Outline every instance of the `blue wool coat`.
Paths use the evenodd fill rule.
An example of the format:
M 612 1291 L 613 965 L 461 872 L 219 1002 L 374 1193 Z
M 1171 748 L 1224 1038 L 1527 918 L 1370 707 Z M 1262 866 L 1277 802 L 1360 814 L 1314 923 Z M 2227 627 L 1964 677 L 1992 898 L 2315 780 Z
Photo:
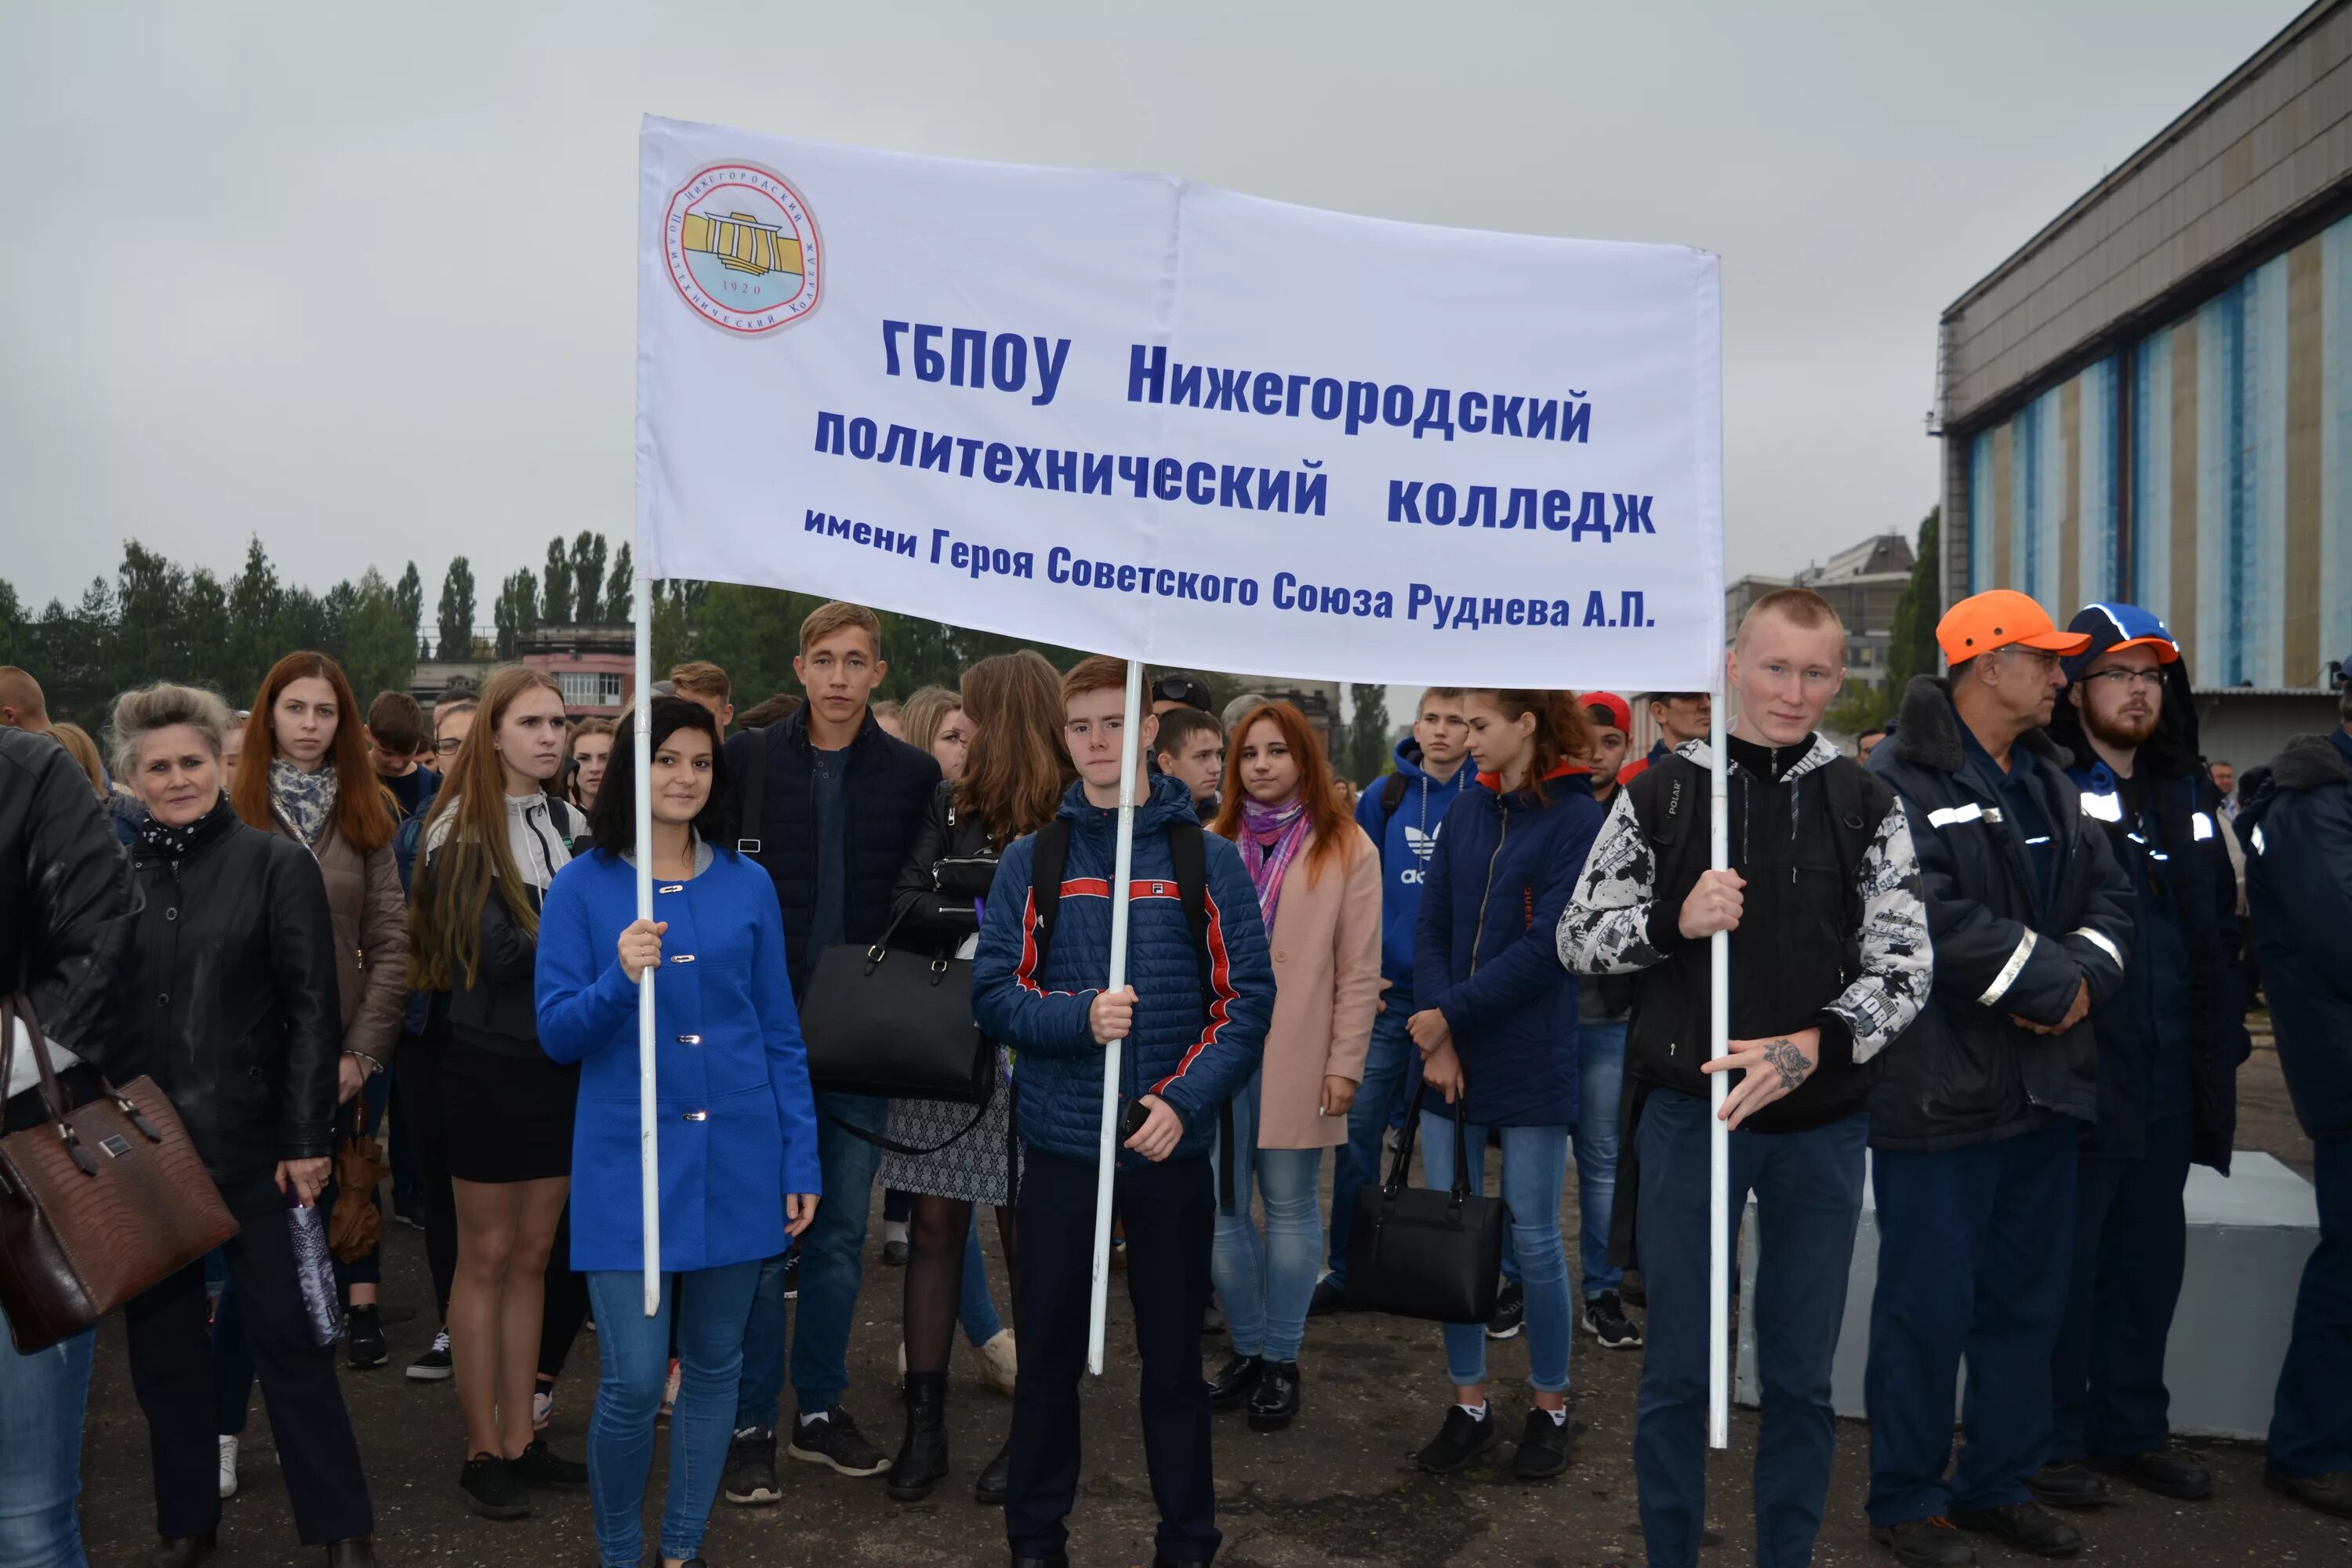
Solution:
M 1580 1099 L 1578 979 L 1560 965 L 1555 934 L 1604 817 L 1584 769 L 1562 769 L 1545 780 L 1545 804 L 1525 790 L 1498 795 L 1490 776 L 1482 776 L 1449 807 L 1427 868 L 1418 914 L 1413 1008 L 1442 1011 L 1467 1077 L 1469 1121 L 1486 1126 L 1570 1126 L 1577 1121 Z M 1432 1094 L 1424 1108 L 1444 1109 L 1443 1100 Z
M 1216 1134 L 1216 1110 L 1256 1070 L 1273 1007 L 1275 980 L 1255 894 L 1235 847 L 1213 834 L 1204 836 L 1211 991 L 1204 999 L 1201 966 L 1174 880 L 1166 829 L 1171 822 L 1194 819 L 1186 788 L 1162 774 L 1137 807 L 1131 871 L 1128 982 L 1139 994 L 1134 1026 L 1121 1053 L 1121 1098 L 1157 1094 L 1177 1112 L 1185 1128 L 1177 1156 L 1205 1154 Z M 1024 837 L 1006 848 L 987 898 L 973 976 L 973 1010 L 983 1031 L 1018 1051 L 1022 1137 L 1032 1146 L 1066 1158 L 1092 1161 L 1099 1156 L 1104 1049 L 1092 1037 L 1087 1009 L 1107 983 L 1118 811 L 1089 805 L 1081 782 L 1066 793 L 1058 816 L 1073 823 L 1055 931 L 1042 962 L 1033 941 L 1037 913 L 1030 885 L 1035 837 Z M 1121 1148 L 1119 1165 L 1135 1169 L 1147 1162 Z
M 783 1195 L 821 1192 L 815 1113 L 786 964 L 782 915 L 771 879 L 756 865 L 724 849 L 686 883 L 656 881 L 655 919 L 669 922 L 655 988 L 662 1268 L 685 1272 L 772 1257 L 784 1250 Z M 551 1058 L 582 1066 L 575 1127 L 572 1209 L 572 1267 L 582 1271 L 640 1269 L 645 1255 L 639 1177 L 638 994 L 617 960 L 617 938 L 635 917 L 635 868 L 616 856 L 592 851 L 556 875 L 541 911 L 535 983 L 540 1044 Z

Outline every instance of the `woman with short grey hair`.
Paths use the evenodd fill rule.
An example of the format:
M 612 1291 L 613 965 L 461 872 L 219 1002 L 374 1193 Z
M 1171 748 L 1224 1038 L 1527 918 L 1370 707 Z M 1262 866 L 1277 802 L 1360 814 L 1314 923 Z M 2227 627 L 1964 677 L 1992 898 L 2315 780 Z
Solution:
M 225 796 L 221 751 L 231 720 L 219 698 L 196 689 L 163 683 L 123 695 L 113 711 L 116 767 L 144 805 L 132 847 L 134 873 L 145 896 L 127 967 L 148 1016 L 140 1028 L 148 1072 L 172 1100 L 241 1230 L 224 1249 L 274 1431 L 299 1533 L 336 1568 L 373 1568 L 373 1515 L 355 1441 L 336 1379 L 332 1346 L 318 1344 L 304 1307 L 285 1208 L 314 1204 L 330 1173 L 341 1030 L 331 918 L 319 867 L 299 842 L 246 826 Z M 131 1378 L 151 1431 L 162 1565 L 191 1564 L 214 1547 L 219 1521 L 213 1367 L 202 1263 L 194 1264 L 132 1300 L 124 1309 Z

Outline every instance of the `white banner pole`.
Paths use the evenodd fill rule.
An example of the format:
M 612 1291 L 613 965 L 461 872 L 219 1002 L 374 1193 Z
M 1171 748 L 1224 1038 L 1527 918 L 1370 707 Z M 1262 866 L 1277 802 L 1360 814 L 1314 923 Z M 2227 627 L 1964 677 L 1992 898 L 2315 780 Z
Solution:
M 1727 1074 L 1710 1074 L 1709 1329 L 1709 1447 L 1721 1451 L 1728 1444 L 1728 1300 L 1730 1287 L 1728 1133 L 1721 1114 L 1727 1089 Z M 1727 756 L 1724 736 L 1727 682 L 1720 679 L 1710 707 L 1710 867 L 1718 871 L 1727 869 Z M 1709 938 L 1710 991 L 1710 1058 L 1718 1058 L 1728 1053 L 1728 932 L 1717 931 Z
M 656 967 L 648 966 L 639 983 L 640 1167 L 644 1248 L 644 1311 L 648 1318 L 656 1315 L 660 1303 L 661 1270 L 658 1142 L 656 1124 Z M 634 578 L 635 666 L 633 752 L 636 855 L 635 881 L 637 919 L 653 919 L 652 821 L 650 771 L 651 629 L 652 620 L 650 582 L 641 572 Z
M 1122 1042 L 1114 1041 L 1105 1047 L 1101 1133 L 1087 1363 L 1089 1373 L 1099 1377 L 1103 1373 L 1115 1172 L 1120 1139 Z M 1108 988 L 1115 991 L 1126 984 L 1136 774 L 1140 754 L 1142 664 L 1130 658 L 1128 662 L 1122 738 L 1118 817 L 1112 895 Z

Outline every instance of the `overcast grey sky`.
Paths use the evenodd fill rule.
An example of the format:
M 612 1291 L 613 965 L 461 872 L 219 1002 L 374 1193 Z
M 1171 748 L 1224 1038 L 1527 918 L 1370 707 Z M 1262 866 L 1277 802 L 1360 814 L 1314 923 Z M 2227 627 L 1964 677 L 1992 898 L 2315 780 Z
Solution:
M 1938 311 L 2294 16 L 2292 0 L 2039 0 L 2032 4 L 1126 5 L 117 5 L 31 0 L 0 8 L 0 573 L 36 605 L 114 570 L 125 537 L 227 574 L 257 531 L 287 578 L 315 586 L 415 558 L 432 598 L 452 553 L 472 556 L 485 619 L 499 576 L 540 559 L 551 532 L 631 530 L 635 134 L 643 110 L 887 150 L 1160 172 L 1290 201 L 1427 223 L 1704 246 L 1725 258 L 1727 569 L 1783 573 L 1877 530 L 1911 529 L 1937 496 L 1936 445 L 1925 437 Z

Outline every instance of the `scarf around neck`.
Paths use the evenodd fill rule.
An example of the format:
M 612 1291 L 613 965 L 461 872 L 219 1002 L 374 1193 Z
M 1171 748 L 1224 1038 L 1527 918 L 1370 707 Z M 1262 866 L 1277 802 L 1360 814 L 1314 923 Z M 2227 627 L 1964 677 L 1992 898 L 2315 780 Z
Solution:
M 270 763 L 270 789 L 274 806 L 306 846 L 316 846 L 336 805 L 339 781 L 331 765 L 322 767 L 315 773 L 306 773 L 281 758 Z
M 1268 806 L 1252 798 L 1243 799 L 1243 830 L 1239 841 L 1244 864 L 1259 900 L 1263 922 L 1270 939 L 1285 876 L 1309 826 L 1302 800 L 1295 797 L 1286 805 Z
M 142 816 L 135 831 L 138 847 L 176 860 L 181 858 L 226 830 L 237 820 L 225 791 L 207 813 L 187 824 L 173 826 L 162 823 L 150 813 Z

